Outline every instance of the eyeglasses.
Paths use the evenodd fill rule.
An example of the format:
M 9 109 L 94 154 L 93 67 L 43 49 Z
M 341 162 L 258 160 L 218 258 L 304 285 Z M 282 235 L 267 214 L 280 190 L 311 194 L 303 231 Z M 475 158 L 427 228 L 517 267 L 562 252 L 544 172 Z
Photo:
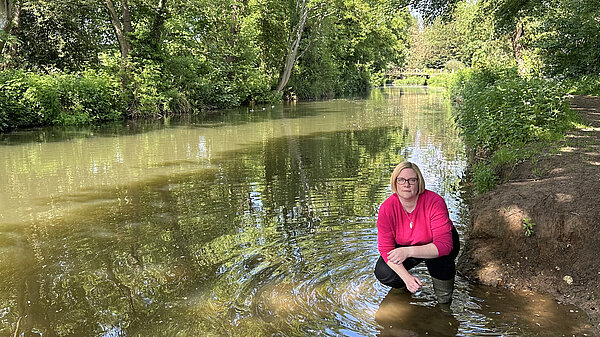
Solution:
M 417 183 L 418 179 L 419 178 L 411 178 L 407 179 L 399 177 L 397 179 L 396 177 L 396 182 L 402 185 L 404 185 L 407 181 L 409 184 L 410 185 L 414 185 Z

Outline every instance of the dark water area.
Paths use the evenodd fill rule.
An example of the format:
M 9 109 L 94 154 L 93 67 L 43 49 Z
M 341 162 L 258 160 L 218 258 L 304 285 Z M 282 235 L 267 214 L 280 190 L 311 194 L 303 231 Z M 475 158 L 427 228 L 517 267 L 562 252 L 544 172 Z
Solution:
M 439 310 L 425 266 L 416 267 L 415 273 L 425 282 L 422 290 L 415 294 L 402 294 L 378 283 L 372 272 L 377 255 L 375 226 L 378 206 L 390 194 L 389 177 L 396 163 L 408 159 L 421 165 L 428 187 L 446 198 L 452 220 L 462 234 L 467 222 L 459 185 L 466 165 L 463 145 L 452 121 L 450 106 L 442 91 L 420 88 L 388 88 L 374 89 L 367 98 L 308 102 L 226 111 L 206 117 L 184 117 L 87 128 L 57 128 L 17 132 L 0 135 L 0 336 L 567 336 L 588 334 L 583 313 L 541 295 L 477 286 L 458 276 L 451 312 Z

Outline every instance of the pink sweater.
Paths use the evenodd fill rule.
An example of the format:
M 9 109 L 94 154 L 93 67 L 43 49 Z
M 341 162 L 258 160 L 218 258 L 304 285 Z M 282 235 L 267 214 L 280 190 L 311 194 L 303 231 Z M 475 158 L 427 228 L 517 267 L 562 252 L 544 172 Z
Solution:
M 442 197 L 434 192 L 426 190 L 419 196 L 415 210 L 407 215 L 403 209 L 397 194 L 393 194 L 384 201 L 380 207 L 377 221 L 378 237 L 378 249 L 385 262 L 388 263 L 388 253 L 395 248 L 397 244 L 402 246 L 415 245 L 424 245 L 432 242 L 438 249 L 439 256 L 448 255 L 453 248 L 452 235 L 451 231 L 454 223 L 450 220 L 446 204 Z M 413 228 L 409 227 L 412 218 Z

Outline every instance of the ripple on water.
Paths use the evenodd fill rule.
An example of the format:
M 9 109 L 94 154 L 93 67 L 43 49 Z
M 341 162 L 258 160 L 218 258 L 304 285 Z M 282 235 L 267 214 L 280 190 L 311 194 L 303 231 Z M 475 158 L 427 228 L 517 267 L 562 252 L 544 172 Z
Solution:
M 42 318 L 40 322 L 23 321 L 23 326 L 87 329 L 78 335 L 94 336 L 100 320 L 104 335 L 183 336 L 425 336 L 541 336 L 551 332 L 561 335 L 582 334 L 573 328 L 582 318 L 554 307 L 556 303 L 527 296 L 511 297 L 508 291 L 483 290 L 458 277 L 452 316 L 437 307 L 427 269 L 421 265 L 412 271 L 425 282 L 417 294 L 400 294 L 378 283 L 372 272 L 378 253 L 376 247 L 376 217 L 378 205 L 389 195 L 389 175 L 399 160 L 408 159 L 420 163 L 430 188 L 444 195 L 459 231 L 465 226 L 459 219 L 462 202 L 457 191 L 465 164 L 463 150 L 440 95 L 425 97 L 422 87 L 414 94 L 389 88 L 377 100 L 348 104 L 343 101 L 297 103 L 286 116 L 256 120 L 238 119 L 217 122 L 213 127 L 179 127 L 161 132 L 135 133 L 134 137 L 95 138 L 78 145 L 57 142 L 45 148 L 5 153 L 22 161 L 4 160 L 1 177 L 11 177 L 10 183 L 3 185 L 15 210 L 0 210 L 1 294 L 4 301 L 2 331 L 11 331 L 17 323 L 9 317 Z M 34 296 L 26 305 L 15 304 L 14 295 L 24 291 Z M 41 158 L 38 165 L 30 165 L 32 156 Z M 38 173 L 49 168 L 46 176 Z
M 419 336 L 423 335 L 444 336 L 536 336 L 537 330 L 530 328 L 536 322 L 523 322 L 510 307 L 515 298 L 504 304 L 494 303 L 501 311 L 495 313 L 486 309 L 496 295 L 502 303 L 502 291 L 496 294 L 482 293 L 485 299 L 478 297 L 471 284 L 457 276 L 455 298 L 450 315 L 437 306 L 430 279 L 424 266 L 418 266 L 413 272 L 425 282 L 422 290 L 415 294 L 402 294 L 381 285 L 373 276 L 373 269 L 378 253 L 374 244 L 376 240 L 376 228 L 353 224 L 339 218 L 336 224 L 321 224 L 310 231 L 295 231 L 293 237 L 279 234 L 286 231 L 280 228 L 273 237 L 265 240 L 266 244 L 242 248 L 228 264 L 227 270 L 217 282 L 236 285 L 229 299 L 216 292 L 210 296 L 222 304 L 213 308 L 228 308 L 228 319 L 234 327 L 255 322 L 265 324 L 269 334 L 302 335 L 316 331 L 321 335 L 337 336 L 342 335 Z M 548 327 L 549 322 L 539 315 L 532 317 Z M 557 317 L 557 312 L 549 312 L 548 317 Z M 542 306 L 549 304 L 542 301 Z
M 371 322 L 378 303 L 372 302 L 377 291 L 372 274 L 372 269 L 377 253 L 372 244 L 376 237 L 375 229 L 353 229 L 338 225 L 337 228 L 318 228 L 314 231 L 296 235 L 293 240 L 285 240 L 283 235 L 267 244 L 239 253 L 222 277 L 231 282 L 237 282 L 237 289 L 231 304 L 236 308 L 233 320 L 243 317 L 247 318 L 255 317 L 280 327 L 283 322 L 290 329 L 301 321 L 325 321 L 333 332 L 344 326 L 355 331 L 374 331 L 375 327 Z

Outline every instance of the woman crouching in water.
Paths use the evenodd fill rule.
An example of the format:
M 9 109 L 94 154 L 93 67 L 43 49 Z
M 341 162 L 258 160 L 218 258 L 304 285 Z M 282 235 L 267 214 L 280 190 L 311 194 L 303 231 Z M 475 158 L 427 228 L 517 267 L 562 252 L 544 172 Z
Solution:
M 381 255 L 376 263 L 375 274 L 378 280 L 385 285 L 395 288 L 405 288 L 414 293 L 422 287 L 422 281 L 408 272 L 412 268 L 424 261 L 432 279 L 435 294 L 439 303 L 444 304 L 451 304 L 456 271 L 455 262 L 460 246 L 458 234 L 449 216 L 446 204 L 442 197 L 434 192 L 425 189 L 425 183 L 421 172 L 416 164 L 409 162 L 401 162 L 393 171 L 390 182 L 393 194 L 384 201 L 380 207 L 377 221 L 378 239 L 378 249 Z

